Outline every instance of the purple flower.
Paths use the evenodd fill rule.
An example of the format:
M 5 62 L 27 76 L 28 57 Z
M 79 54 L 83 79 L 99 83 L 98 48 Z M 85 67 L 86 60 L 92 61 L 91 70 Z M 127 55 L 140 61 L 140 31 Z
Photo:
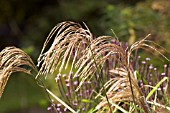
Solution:
M 48 111 L 52 110 L 52 107 L 51 106 L 47 108 Z
M 74 82 L 75 87 L 78 83 L 78 81 L 74 81 Z
M 57 107 L 57 111 L 60 111 L 62 109 L 58 108 Z

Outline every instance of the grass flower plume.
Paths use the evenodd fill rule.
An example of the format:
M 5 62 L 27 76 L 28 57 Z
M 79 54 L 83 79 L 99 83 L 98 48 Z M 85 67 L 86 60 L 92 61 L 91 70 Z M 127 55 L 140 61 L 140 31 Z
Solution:
M 24 68 L 27 67 L 25 66 L 32 68 L 34 70 L 36 70 L 36 67 L 30 57 L 24 52 L 18 48 L 14 47 L 7 47 L 1 51 L 0 54 L 0 96 L 1 98 L 4 89 L 11 74 L 15 72 L 21 72 L 28 73 L 26 74 L 32 75 L 31 71 L 32 70 Z

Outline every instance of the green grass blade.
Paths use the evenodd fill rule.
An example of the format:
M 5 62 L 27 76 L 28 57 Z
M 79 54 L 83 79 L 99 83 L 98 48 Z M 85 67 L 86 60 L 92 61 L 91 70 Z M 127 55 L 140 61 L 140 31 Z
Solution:
M 143 78 L 142 77 L 137 70 L 134 72 L 134 74 L 136 79 L 139 80 L 141 80 L 145 83 L 143 84 L 148 84 L 147 80 Z
M 146 98 L 147 101 L 153 94 L 160 86 L 163 82 L 167 80 L 168 83 L 168 77 L 164 77 L 159 83 L 158 81 L 158 84 L 154 87 L 153 88 L 149 93 Z

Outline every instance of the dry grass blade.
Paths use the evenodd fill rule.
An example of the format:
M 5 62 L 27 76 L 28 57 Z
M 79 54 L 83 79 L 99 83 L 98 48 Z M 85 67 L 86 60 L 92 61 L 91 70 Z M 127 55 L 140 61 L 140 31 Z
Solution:
M 37 77 L 40 75 L 46 75 L 50 73 L 53 73 L 58 65 L 60 65 L 59 73 L 65 67 L 66 69 L 68 65 L 68 61 L 69 63 L 72 55 L 74 60 L 72 66 L 77 58 L 77 57 L 81 56 L 81 52 L 83 49 L 83 45 L 85 49 L 87 45 L 92 39 L 92 35 L 89 30 L 88 28 L 84 28 L 79 24 L 73 22 L 67 21 L 69 22 L 63 22 L 54 27 L 53 29 L 47 38 L 45 42 L 41 53 L 38 59 L 38 65 L 40 68 L 39 75 L 38 73 Z M 52 44 L 48 50 L 47 46 L 51 40 L 52 41 Z M 74 57 L 72 54 L 74 50 L 75 54 Z M 52 40 L 52 38 L 54 38 L 53 41 Z M 45 51 L 46 50 L 48 51 Z
M 7 47 L 1 51 L 0 54 L 0 97 L 1 97 L 8 80 L 11 74 L 15 72 L 24 72 L 31 75 L 31 70 L 25 69 L 24 66 L 30 67 L 31 68 L 35 70 L 36 70 L 36 68 L 30 57 L 25 53 L 21 50 L 15 47 Z

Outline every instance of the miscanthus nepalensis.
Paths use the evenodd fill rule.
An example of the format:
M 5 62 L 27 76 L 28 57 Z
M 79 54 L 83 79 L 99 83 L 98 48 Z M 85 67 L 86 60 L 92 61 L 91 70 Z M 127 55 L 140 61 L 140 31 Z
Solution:
M 138 50 L 141 49 L 153 50 L 160 54 L 164 58 L 169 61 L 163 54 L 153 46 L 159 46 L 151 41 L 147 40 L 148 36 L 141 40 L 136 42 L 130 46 L 124 42 L 120 42 L 117 37 L 107 36 L 100 36 L 95 38 L 90 31 L 86 24 L 81 24 L 69 21 L 66 21 L 58 24 L 52 29 L 44 43 L 43 47 L 38 59 L 37 67 L 28 55 L 20 49 L 15 47 L 7 47 L 0 52 L 0 97 L 1 97 L 8 80 L 11 74 L 17 72 L 24 72 L 33 76 L 37 82 L 47 93 L 51 102 L 51 107 L 47 107 L 49 111 L 58 113 L 65 112 L 119 112 L 143 112 L 147 113 L 161 111 L 170 111 L 168 98 L 167 95 L 168 81 L 170 77 L 170 68 L 167 63 L 164 67 L 164 72 L 161 72 L 149 62 L 150 58 L 147 58 L 142 62 L 139 55 L 133 53 Z M 54 76 L 54 81 L 56 82 L 57 90 L 60 94 L 55 94 L 47 88 L 43 81 L 47 79 L 49 76 Z

